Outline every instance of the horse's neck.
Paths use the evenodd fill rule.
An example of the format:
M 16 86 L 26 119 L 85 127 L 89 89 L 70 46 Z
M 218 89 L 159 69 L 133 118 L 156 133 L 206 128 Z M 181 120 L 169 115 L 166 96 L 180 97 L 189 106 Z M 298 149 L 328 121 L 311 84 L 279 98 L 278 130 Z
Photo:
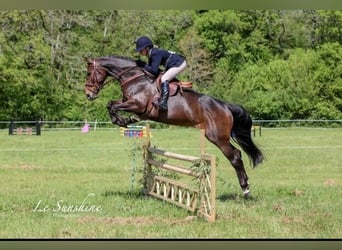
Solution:
M 153 95 L 158 92 L 157 87 L 156 81 L 151 80 L 146 77 L 144 79 L 142 76 L 142 80 L 134 80 L 125 84 L 124 87 L 123 92 L 133 94 L 133 95 L 137 93 L 138 92 L 143 92 L 147 95 Z

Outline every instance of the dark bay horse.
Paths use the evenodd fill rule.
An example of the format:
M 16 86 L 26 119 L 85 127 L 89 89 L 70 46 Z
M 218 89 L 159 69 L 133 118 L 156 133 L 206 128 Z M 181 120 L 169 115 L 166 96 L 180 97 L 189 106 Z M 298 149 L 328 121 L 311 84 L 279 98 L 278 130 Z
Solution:
M 173 96 L 170 95 L 168 103 L 168 111 L 160 111 L 154 102 L 159 96 L 158 89 L 154 78 L 136 64 L 135 60 L 129 58 L 117 56 L 105 57 L 87 59 L 87 76 L 85 88 L 85 94 L 89 100 L 94 100 L 104 85 L 108 83 L 107 76 L 113 78 L 120 83 L 122 94 L 123 95 L 121 100 L 110 101 L 107 107 L 111 118 L 112 123 L 124 127 L 140 120 L 135 116 L 126 117 L 118 115 L 120 111 L 124 111 L 133 113 L 143 120 L 151 120 L 167 124 L 183 126 L 190 126 L 205 130 L 205 135 L 207 139 L 219 148 L 232 165 L 236 171 L 239 182 L 245 197 L 248 197 L 250 193 L 248 179 L 241 156 L 241 151 L 232 145 L 231 138 L 244 150 L 250 159 L 254 167 L 261 163 L 264 159 L 263 153 L 259 149 L 252 140 L 251 133 L 252 120 L 248 113 L 241 106 L 224 102 L 203 94 L 190 90 L 179 91 Z

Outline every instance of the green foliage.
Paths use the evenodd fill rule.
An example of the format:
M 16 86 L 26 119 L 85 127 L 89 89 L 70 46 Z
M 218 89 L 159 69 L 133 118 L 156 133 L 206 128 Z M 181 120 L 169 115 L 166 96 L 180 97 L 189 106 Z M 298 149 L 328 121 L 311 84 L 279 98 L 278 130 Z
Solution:
M 0 12 L 0 97 L 2 110 L 0 120 L 33 120 L 37 119 L 54 120 L 93 120 L 108 121 L 106 105 L 110 100 L 122 98 L 118 84 L 112 84 L 100 93 L 100 97 L 94 102 L 89 102 L 84 96 L 85 70 L 84 57 L 110 55 L 114 54 L 135 57 L 139 56 L 134 50 L 134 42 L 140 35 L 149 35 L 157 46 L 178 52 L 186 56 L 189 66 L 180 78 L 193 81 L 196 90 L 230 102 L 237 102 L 246 107 L 255 118 L 262 119 L 312 119 L 341 119 L 342 101 L 341 84 L 342 68 L 341 64 L 342 58 L 341 39 L 342 11 L 294 10 L 211 10 L 206 11 L 176 10 L 88 10 L 10 10 Z
M 326 65 L 325 61 L 321 59 L 320 54 L 314 51 L 305 51 L 300 49 L 291 52 L 290 57 L 286 60 L 282 59 L 274 60 L 267 64 L 263 64 L 259 65 L 255 64 L 248 66 L 237 74 L 234 83 L 225 94 L 224 98 L 244 105 L 248 110 L 252 111 L 256 119 L 305 119 L 309 118 L 318 119 L 342 119 L 341 113 L 337 108 L 332 105 L 332 100 L 341 100 L 340 89 L 334 81 L 330 82 L 326 79 L 322 82 L 322 76 L 325 71 L 329 71 L 329 67 Z
M 188 29 L 188 31 L 179 42 L 179 46 L 187 60 L 188 68 L 183 76 L 187 73 L 187 78 L 194 83 L 193 87 L 202 92 L 206 91 L 206 89 L 212 81 L 213 76 L 214 72 L 212 64 L 212 59 L 209 52 L 204 45 L 204 40 L 199 36 L 194 28 Z

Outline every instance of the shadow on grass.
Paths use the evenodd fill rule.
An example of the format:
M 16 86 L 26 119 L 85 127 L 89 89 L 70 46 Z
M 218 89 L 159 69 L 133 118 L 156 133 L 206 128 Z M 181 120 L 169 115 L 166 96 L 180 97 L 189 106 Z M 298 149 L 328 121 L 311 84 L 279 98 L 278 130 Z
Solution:
M 235 193 L 226 193 L 228 194 L 223 194 L 217 197 L 218 200 L 222 202 L 233 201 L 253 201 L 253 202 L 258 200 L 259 199 L 255 196 L 253 196 L 253 195 L 247 198 L 246 199 L 243 195 Z
M 143 199 L 147 197 L 141 190 L 131 190 L 121 191 L 123 190 L 118 191 L 114 191 L 106 190 L 103 194 L 102 192 L 102 196 L 107 197 L 114 196 L 118 196 L 127 199 Z
M 231 193 L 229 194 L 223 194 L 217 197 L 217 199 L 223 202 L 231 200 L 235 200 L 239 197 L 237 196 L 239 195 Z
M 120 190 L 113 191 L 109 190 L 106 190 L 105 192 L 101 194 L 102 196 L 107 197 L 121 197 L 127 199 L 145 199 L 149 197 L 145 195 L 142 191 L 143 190 L 124 190 L 126 191 Z M 217 200 L 218 200 L 222 202 L 233 201 L 237 202 L 240 201 L 249 201 L 254 202 L 258 200 L 257 196 L 253 196 L 246 198 L 241 195 L 242 194 L 232 193 L 228 193 L 217 196 Z

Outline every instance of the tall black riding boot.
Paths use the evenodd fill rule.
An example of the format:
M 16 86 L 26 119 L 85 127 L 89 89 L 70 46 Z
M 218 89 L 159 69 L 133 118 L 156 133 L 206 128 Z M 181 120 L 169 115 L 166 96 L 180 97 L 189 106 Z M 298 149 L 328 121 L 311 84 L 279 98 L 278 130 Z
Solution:
M 169 94 L 169 83 L 167 80 L 161 83 L 161 97 L 160 97 L 158 105 L 161 110 L 167 111 L 168 109 L 167 100 L 168 102 Z

